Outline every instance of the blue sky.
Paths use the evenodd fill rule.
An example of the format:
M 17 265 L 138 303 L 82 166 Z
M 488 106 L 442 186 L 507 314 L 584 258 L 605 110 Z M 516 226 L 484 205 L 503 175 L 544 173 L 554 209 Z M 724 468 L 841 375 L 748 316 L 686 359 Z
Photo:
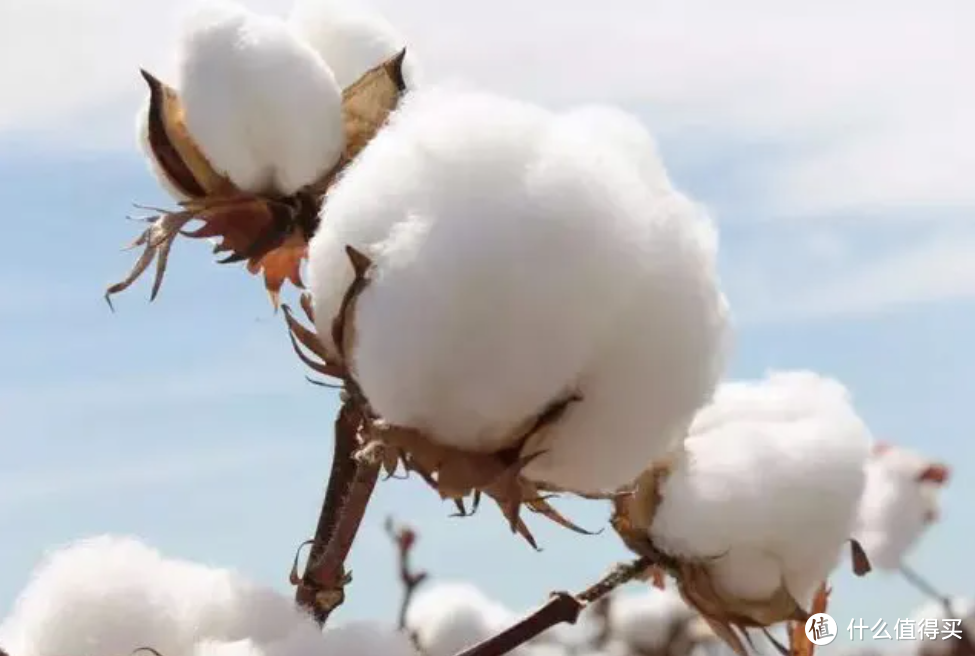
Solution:
M 281 318 L 273 315 L 258 281 L 236 266 L 214 266 L 205 243 L 179 242 L 160 298 L 150 307 L 145 283 L 120 296 L 114 316 L 102 300 L 103 287 L 125 273 L 135 254 L 118 252 L 139 230 L 124 218 L 133 203 L 166 203 L 130 142 L 140 60 L 159 58 L 126 36 L 131 61 L 80 48 L 81 74 L 89 89 L 68 80 L 63 95 L 44 94 L 46 68 L 20 100 L 0 110 L 0 190 L 5 236 L 0 251 L 0 503 L 0 612 L 9 605 L 44 550 L 82 536 L 104 532 L 136 534 L 170 554 L 233 567 L 284 590 L 293 550 L 312 530 L 329 462 L 333 395 L 310 385 L 290 350 Z M 975 231 L 970 216 L 975 199 L 956 179 L 975 145 L 973 134 L 944 119 L 974 105 L 968 96 L 949 95 L 921 102 L 908 90 L 888 83 L 892 73 L 878 54 L 853 58 L 855 74 L 800 66 L 809 31 L 832 29 L 841 49 L 851 25 L 883 20 L 867 10 L 810 16 L 804 28 L 783 14 L 778 37 L 755 54 L 735 40 L 762 33 L 768 7 L 752 1 L 715 46 L 715 27 L 691 15 L 709 6 L 698 1 L 681 10 L 661 2 L 659 18 L 702 31 L 666 70 L 632 63 L 633 86 L 614 70 L 583 90 L 545 72 L 546 54 L 527 60 L 514 77 L 502 77 L 480 30 L 484 8 L 436 14 L 450 29 L 432 30 L 433 0 L 410 11 L 384 7 L 423 46 L 435 73 L 463 66 L 477 82 L 558 105 L 571 101 L 616 101 L 642 116 L 660 134 L 664 156 L 679 185 L 710 206 L 722 231 L 722 270 L 739 326 L 730 377 L 758 377 L 770 368 L 810 368 L 843 380 L 875 434 L 952 463 L 956 474 L 947 490 L 942 523 L 930 531 L 910 562 L 952 593 L 975 593 L 975 573 L 967 559 L 973 528 L 971 381 L 975 375 Z M 448 519 L 451 508 L 413 480 L 384 482 L 352 557 L 356 581 L 341 616 L 393 617 L 398 600 L 392 552 L 381 527 L 387 513 L 415 525 L 422 534 L 417 559 L 437 577 L 470 579 L 513 608 L 529 607 L 554 589 L 580 587 L 625 554 L 610 534 L 578 537 L 534 521 L 544 554 L 509 536 L 497 512 L 487 506 L 473 519 Z M 850 618 L 905 618 L 923 599 L 903 582 L 880 574 L 859 581 L 844 573 L 835 580 L 833 613 L 843 629 Z M 618 56 L 639 6 L 623 2 L 618 16 L 567 10 L 547 36 L 553 44 L 578 42 L 599 25 L 621 37 L 593 43 L 592 58 Z M 951 78 L 955 52 L 942 52 L 955 3 L 932 3 L 927 40 L 913 41 L 920 66 L 896 65 L 907 82 Z M 912 23 L 895 5 L 862 50 L 886 52 Z M 170 17 L 171 8 L 155 1 L 131 16 L 108 0 L 92 0 L 88 20 L 115 10 L 122 25 Z M 0 0 L 0 25 L 30 27 L 34 9 Z M 565 501 L 562 506 L 585 527 L 602 527 L 603 507 Z M 540 44 L 515 28 L 501 57 L 512 57 Z M 722 63 L 724 52 L 740 53 L 719 76 L 704 65 Z M 118 46 L 120 29 L 106 32 L 108 46 Z M 596 69 L 599 62 L 579 59 L 574 65 Z M 651 41 L 665 32 L 648 26 Z M 281 10 L 282 3 L 249 3 Z

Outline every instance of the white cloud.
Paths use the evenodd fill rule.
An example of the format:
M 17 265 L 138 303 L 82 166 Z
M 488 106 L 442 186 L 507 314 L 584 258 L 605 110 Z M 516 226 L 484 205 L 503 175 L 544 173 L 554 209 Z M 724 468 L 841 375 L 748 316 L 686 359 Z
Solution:
M 284 447 L 279 443 L 237 444 L 232 448 L 188 451 L 172 451 L 162 454 L 149 454 L 143 453 L 141 457 L 122 461 L 100 462 L 97 456 L 86 459 L 85 467 L 78 467 L 76 462 L 64 467 L 53 467 L 48 462 L 42 469 L 0 471 L 4 484 L 0 496 L 0 511 L 6 508 L 71 496 L 140 489 L 149 489 L 200 479 L 211 480 L 219 476 L 265 468 L 271 464 L 289 465 L 299 462 L 303 454 L 297 449 Z
M 804 320 L 823 317 L 832 318 L 874 314 L 883 311 L 925 302 L 958 300 L 975 298 L 975 234 L 943 231 L 917 243 L 909 243 L 889 255 L 873 258 L 826 276 L 821 280 L 814 279 L 801 286 L 799 293 L 781 293 L 776 296 L 766 291 L 763 302 L 753 305 L 746 314 L 746 320 L 755 323 Z M 752 300 L 763 298 L 756 294 Z

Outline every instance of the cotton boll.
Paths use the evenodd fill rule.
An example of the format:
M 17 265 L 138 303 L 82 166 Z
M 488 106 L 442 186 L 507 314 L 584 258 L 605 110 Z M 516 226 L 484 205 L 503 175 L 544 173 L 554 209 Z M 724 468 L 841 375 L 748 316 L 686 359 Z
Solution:
M 937 517 L 939 506 L 938 498 L 942 483 L 938 481 L 926 481 L 924 474 L 934 468 L 947 469 L 907 449 L 891 446 L 876 450 L 865 466 L 866 484 L 860 503 L 856 536 L 874 566 L 886 570 L 894 570 L 900 567 L 903 560 L 931 524 Z
M 164 573 L 173 596 L 173 605 L 182 625 L 195 632 L 194 637 L 204 636 L 225 641 L 235 641 L 248 638 L 264 643 L 280 639 L 304 627 L 318 630 L 306 614 L 296 608 L 292 600 L 269 588 L 255 584 L 232 570 L 208 567 L 187 561 L 167 560 L 164 564 Z
M 159 577 L 163 560 L 158 553 L 133 539 L 104 536 L 79 542 L 53 553 L 40 565 L 19 597 L 13 610 L 0 627 L 0 644 L 15 656 L 61 656 L 74 653 L 109 654 L 127 654 L 149 644 L 164 654 L 183 655 L 189 647 L 166 589 L 166 581 Z
M 359 382 L 376 411 L 390 423 L 416 428 L 449 445 L 476 451 L 492 451 L 506 445 L 513 429 L 565 393 L 590 356 L 596 341 L 628 291 L 626 264 L 641 255 L 639 234 L 626 244 L 627 232 L 610 220 L 599 222 L 593 204 L 608 201 L 610 190 L 596 182 L 594 191 L 582 178 L 580 162 L 537 161 L 534 149 L 550 115 L 539 108 L 483 94 L 417 93 L 407 99 L 393 122 L 382 132 L 326 200 L 320 229 L 311 243 L 312 287 L 319 324 L 335 314 L 327 309 L 345 290 L 334 288 L 326 304 L 319 290 L 337 281 L 319 274 L 318 261 L 343 263 L 345 243 L 364 249 L 374 260 L 376 276 L 357 302 L 355 366 Z M 377 241 L 364 243 L 360 236 L 372 226 L 384 226 Z
M 649 535 L 655 545 L 675 555 L 690 558 L 714 558 L 710 570 L 717 586 L 727 595 L 751 602 L 769 599 L 782 584 L 798 604 L 807 606 L 814 591 L 836 564 L 841 549 L 853 532 L 857 501 L 864 487 L 863 467 L 870 450 L 870 433 L 853 409 L 845 389 L 835 381 L 808 373 L 770 376 L 763 381 L 724 385 L 692 426 L 682 454 L 659 489 L 661 496 Z
M 659 191 L 669 191 L 672 186 L 669 176 L 660 158 L 657 144 L 652 136 L 637 118 L 615 107 L 606 105 L 586 105 L 567 112 L 560 120 L 574 129 L 587 132 L 612 147 L 629 161 L 639 172 L 646 183 Z
M 329 656 L 419 656 L 405 633 L 369 622 L 352 622 L 333 628 L 328 628 L 324 634 L 324 651 Z M 279 656 L 302 656 L 302 652 L 287 653 Z
M 418 641 L 427 656 L 451 656 L 492 636 L 506 628 L 518 618 L 512 612 L 488 598 L 476 587 L 462 583 L 442 583 L 421 590 L 413 600 L 408 610 L 407 626 L 417 634 Z
M 42 565 L 19 598 L 13 613 L 0 628 L 0 644 L 18 656 L 58 656 L 81 649 L 92 653 L 127 654 L 140 647 L 149 646 L 168 656 L 189 656 L 200 642 L 211 648 L 247 656 L 249 640 L 260 645 L 291 639 L 303 632 L 321 635 L 311 617 L 296 609 L 292 601 L 273 591 L 250 582 L 233 572 L 174 559 L 167 559 L 135 539 L 105 536 L 76 543 L 56 552 Z M 266 656 L 280 656 L 271 650 Z
M 276 192 L 288 195 L 320 178 L 335 165 L 345 145 L 341 108 L 341 91 L 327 65 L 282 19 L 257 15 L 230 3 L 212 0 L 187 18 L 179 48 L 180 96 L 184 106 L 186 127 L 216 170 L 222 171 L 241 189 L 254 192 Z
M 322 211 L 322 224 L 310 247 L 311 286 L 319 332 L 330 349 L 329 328 L 352 277 L 343 249 L 348 244 L 365 253 L 375 265 L 370 284 L 357 300 L 352 364 L 360 385 L 377 413 L 390 423 L 418 429 L 437 442 L 469 451 L 490 452 L 510 445 L 517 429 L 575 390 L 583 396 L 539 447 L 547 451 L 525 471 L 530 478 L 585 492 L 614 489 L 632 478 L 643 464 L 679 438 L 694 411 L 710 394 L 724 319 L 709 251 L 676 192 L 656 193 L 618 144 L 543 109 L 486 94 L 440 89 L 422 89 L 411 93 L 386 127 L 333 188 Z
M 609 621 L 616 638 L 625 642 L 634 649 L 642 652 L 655 653 L 666 647 L 678 625 L 690 619 L 695 614 L 678 595 L 669 589 L 665 591 L 652 591 L 634 595 L 619 596 L 614 599 L 610 609 Z
M 340 88 L 346 89 L 360 79 L 366 72 L 391 58 L 407 46 L 404 37 L 380 15 L 355 0 L 296 0 L 289 19 L 296 30 L 318 53 L 331 69 Z M 415 56 L 410 48 L 403 64 L 403 74 L 409 88 L 414 86 L 417 75 Z

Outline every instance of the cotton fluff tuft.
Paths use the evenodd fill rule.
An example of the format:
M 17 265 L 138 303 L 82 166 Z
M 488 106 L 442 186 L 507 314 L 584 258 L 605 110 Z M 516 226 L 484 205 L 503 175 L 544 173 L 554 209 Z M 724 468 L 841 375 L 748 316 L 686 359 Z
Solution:
M 52 554 L 39 566 L 11 613 L 0 625 L 0 645 L 16 656 L 61 656 L 66 653 L 127 654 L 147 645 L 168 656 L 306 656 L 310 653 L 373 656 L 413 655 L 412 650 L 393 651 L 398 637 L 373 628 L 369 643 L 364 642 L 362 629 L 354 641 L 341 636 L 352 629 L 331 629 L 323 635 L 310 617 L 296 609 L 292 601 L 270 589 L 249 582 L 234 572 L 167 558 L 133 538 L 104 536 L 74 543 Z M 350 642 L 376 646 L 376 651 L 351 651 L 342 647 Z
M 353 275 L 343 249 L 351 244 L 374 261 L 374 276 L 356 304 L 353 362 L 358 381 L 375 410 L 388 422 L 421 430 L 437 442 L 471 451 L 490 452 L 509 445 L 516 429 L 574 390 L 582 395 L 540 448 L 548 451 L 526 468 L 526 476 L 577 491 L 608 491 L 630 482 L 647 460 L 662 453 L 682 435 L 693 414 L 712 392 L 722 359 L 727 310 L 715 280 L 712 245 L 702 238 L 701 221 L 677 191 L 657 189 L 634 162 L 633 153 L 571 114 L 562 117 L 532 105 L 477 92 L 427 88 L 414 91 L 330 193 L 322 211 L 321 227 L 310 244 L 310 282 L 319 332 L 330 349 L 329 330 Z
M 852 536 L 858 500 L 864 485 L 863 466 L 869 454 L 871 437 L 868 430 L 855 411 L 845 388 L 838 382 L 810 372 L 771 373 L 763 381 L 724 383 L 711 404 L 700 412 L 674 468 L 660 489 L 662 497 L 649 537 L 662 549 L 686 557 L 714 557 L 711 573 L 721 591 L 738 598 L 755 601 L 768 599 L 782 585 L 801 606 L 807 606 L 813 593 L 836 564 L 843 544 Z
M 505 629 L 517 619 L 514 613 L 486 596 L 478 588 L 466 583 L 440 583 L 421 589 L 408 608 L 407 626 L 416 633 L 420 645 L 427 656 L 451 656 L 492 636 Z
M 180 96 L 183 103 L 187 128 L 215 169 L 226 174 L 240 189 L 253 192 L 276 192 L 288 195 L 320 178 L 336 164 L 344 147 L 341 91 L 330 69 L 316 52 L 280 18 L 258 15 L 223 0 L 211 0 L 186 17 L 178 50 Z
M 655 653 L 665 647 L 676 626 L 692 618 L 696 614 L 671 587 L 664 591 L 653 590 L 643 593 L 614 597 L 610 609 L 609 621 L 615 636 L 640 652 Z
M 876 450 L 866 464 L 866 484 L 860 503 L 856 536 L 874 566 L 886 570 L 896 570 L 937 516 L 941 483 L 921 480 L 923 473 L 934 464 L 913 451 L 892 445 L 886 447 Z
M 360 79 L 366 72 L 391 58 L 406 47 L 405 39 L 384 17 L 356 0 L 296 0 L 290 16 L 290 22 L 294 27 L 330 67 L 340 88 L 346 89 Z M 418 74 L 415 56 L 410 48 L 403 64 L 403 74 L 409 88 L 415 85 Z

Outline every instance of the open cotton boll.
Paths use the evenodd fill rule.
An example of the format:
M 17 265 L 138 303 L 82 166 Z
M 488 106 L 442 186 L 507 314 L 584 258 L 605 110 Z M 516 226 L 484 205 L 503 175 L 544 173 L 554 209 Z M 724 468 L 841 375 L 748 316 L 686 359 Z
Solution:
M 618 108 L 607 105 L 584 105 L 567 112 L 559 119 L 575 129 L 587 132 L 607 144 L 612 146 L 635 166 L 646 183 L 659 190 L 668 191 L 672 186 L 670 179 L 661 159 L 656 141 L 640 121 L 634 116 Z
M 164 581 L 159 576 L 163 562 L 158 553 L 134 539 L 99 537 L 74 544 L 53 553 L 37 568 L 27 586 L 20 594 L 12 612 L 0 626 L 0 645 L 16 656 L 61 656 L 72 653 L 127 654 L 149 643 L 163 654 L 185 655 L 189 645 Z
M 13 613 L 0 627 L 0 644 L 18 656 L 54 656 L 75 651 L 81 646 L 93 653 L 129 653 L 146 644 L 169 656 L 190 655 L 198 642 L 208 640 L 231 642 L 250 639 L 260 642 L 279 640 L 303 629 L 318 631 L 311 618 L 296 609 L 292 602 L 278 593 L 245 580 L 236 573 L 179 560 L 167 559 L 135 539 L 106 536 L 75 543 L 56 553 L 43 563 L 19 598 Z
M 231 3 L 211 0 L 186 18 L 179 46 L 179 86 L 187 128 L 213 166 L 242 190 L 289 195 L 321 177 L 335 166 L 344 147 L 341 91 L 326 63 L 282 19 L 257 15 Z
M 677 626 L 694 616 L 694 612 L 677 593 L 668 588 L 664 591 L 654 590 L 642 593 L 615 597 L 610 608 L 609 620 L 614 636 L 630 645 L 633 649 L 650 652 L 656 652 L 665 647 L 673 636 Z
M 443 89 L 420 89 L 410 94 L 388 124 L 331 191 L 323 209 L 321 227 L 310 245 L 311 288 L 319 334 L 330 349 L 329 326 L 353 277 L 343 249 L 350 244 L 373 260 L 372 280 L 357 300 L 352 364 L 358 381 L 376 412 L 391 424 L 417 429 L 437 443 L 479 453 L 510 446 L 517 429 L 574 391 L 584 398 L 569 409 L 526 473 L 555 486 L 599 492 L 626 484 L 647 460 L 663 452 L 682 432 L 696 409 L 710 394 L 724 311 L 711 266 L 712 253 L 701 243 L 699 227 L 688 218 L 676 192 L 656 193 L 616 144 L 540 108 L 487 94 Z
M 853 408 L 844 387 L 835 381 L 809 373 L 789 375 L 774 374 L 761 381 L 723 385 L 691 429 L 682 453 L 659 488 L 661 497 L 650 531 L 651 542 L 669 553 L 686 558 L 714 558 L 709 568 L 716 585 L 726 596 L 749 601 L 767 600 L 782 586 L 802 607 L 807 607 L 813 593 L 836 564 L 842 547 L 853 533 L 857 502 L 864 486 L 863 467 L 870 450 L 870 433 Z
M 903 560 L 938 515 L 940 490 L 947 476 L 947 467 L 931 461 L 908 449 L 882 444 L 872 455 L 865 466 L 866 484 L 860 503 L 856 536 L 874 566 L 886 570 L 898 570 Z
M 366 72 L 397 54 L 406 46 L 405 38 L 379 14 L 356 0 L 296 0 L 289 19 L 294 28 L 318 53 L 331 69 L 340 88 L 346 89 L 360 79 Z M 417 75 L 416 59 L 411 48 L 403 62 L 403 75 L 409 89 L 415 85 Z
M 324 634 L 325 642 L 325 652 L 330 656 L 417 656 L 417 652 L 406 634 L 388 626 L 362 621 L 348 623 L 327 629 Z M 302 656 L 297 651 L 293 656 Z
M 506 628 L 518 618 L 511 611 L 490 599 L 474 586 L 464 583 L 441 583 L 423 588 L 412 601 L 408 610 L 407 626 L 416 633 L 420 645 L 427 656 L 451 656 L 492 636 Z

